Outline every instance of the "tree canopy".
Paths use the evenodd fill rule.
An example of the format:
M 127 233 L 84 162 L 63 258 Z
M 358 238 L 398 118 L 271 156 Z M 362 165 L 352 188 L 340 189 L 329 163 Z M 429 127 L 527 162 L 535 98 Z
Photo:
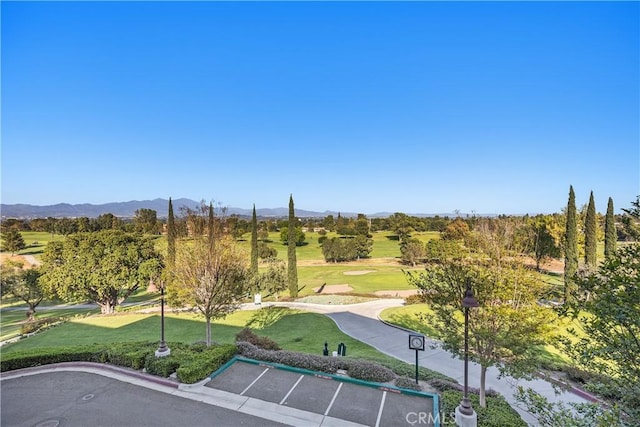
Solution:
M 466 281 L 470 280 L 480 307 L 472 310 L 469 319 L 469 340 L 470 358 L 481 365 L 480 390 L 480 405 L 485 407 L 485 381 L 487 368 L 494 365 L 515 376 L 533 372 L 537 365 L 537 355 L 536 346 L 546 343 L 551 333 L 554 315 L 552 311 L 539 305 L 538 301 L 546 290 L 546 285 L 530 271 L 518 265 L 503 262 L 499 265 L 493 262 L 455 260 L 441 264 L 428 264 L 425 272 L 407 272 L 406 276 L 409 283 L 419 288 L 422 296 L 434 313 L 428 319 L 422 316 L 422 321 L 428 321 L 436 330 L 444 348 L 460 357 L 464 357 L 464 311 L 461 301 L 464 295 Z
M 48 293 L 69 302 L 91 301 L 100 305 L 102 314 L 113 313 L 116 306 L 141 287 L 145 285 L 150 279 L 158 277 L 162 269 L 162 258 L 156 251 L 151 240 L 138 235 L 125 233 L 117 230 L 106 230 L 93 233 L 81 233 L 70 235 L 64 241 L 48 243 L 42 256 L 43 286 Z
M 36 268 L 24 268 L 23 263 L 10 261 L 3 263 L 0 267 L 0 282 L 2 291 L 2 295 L 9 293 L 25 302 L 28 306 L 27 316 L 31 321 L 35 316 L 36 308 L 44 298 L 44 292 L 40 283 L 40 271 Z
M 17 229 L 13 228 L 9 228 L 8 230 L 1 233 L 2 241 L 2 249 L 9 252 L 14 255 L 19 251 L 25 248 L 26 246 L 24 239 L 21 233 Z
M 610 377 L 613 382 L 613 388 L 619 393 L 621 402 L 629 415 L 635 419 L 640 419 L 640 243 L 635 243 L 618 249 L 612 256 L 605 260 L 597 270 L 578 280 L 574 302 L 568 306 L 580 321 L 584 330 L 577 343 L 567 342 L 566 350 L 585 367 L 591 370 Z

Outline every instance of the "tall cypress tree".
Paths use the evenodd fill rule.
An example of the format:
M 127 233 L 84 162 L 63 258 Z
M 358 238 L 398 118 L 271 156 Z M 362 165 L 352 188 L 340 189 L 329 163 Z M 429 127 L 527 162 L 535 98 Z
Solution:
M 585 219 L 585 262 L 588 268 L 595 269 L 597 262 L 597 235 L 596 212 L 593 191 L 591 191 Z
M 616 249 L 617 234 L 615 225 L 614 210 L 613 201 L 611 197 L 609 197 L 605 221 L 605 246 L 604 250 L 605 258 L 609 258 L 615 253 Z
M 251 230 L 251 261 L 250 268 L 253 273 L 258 273 L 258 259 L 257 236 L 257 221 L 255 205 L 254 203 L 253 208 Z
M 570 186 L 569 198 L 567 207 L 566 218 L 565 241 L 564 289 L 564 294 L 565 302 L 571 300 L 571 294 L 575 291 L 576 285 L 574 280 L 574 276 L 578 270 L 577 230 L 577 224 L 574 188 Z
M 168 246 L 167 253 L 167 265 L 171 270 L 175 264 L 175 258 L 176 250 L 175 246 L 176 240 L 176 234 L 174 214 L 172 204 L 171 198 L 169 198 L 168 214 L 167 227 L 167 242 Z
M 297 297 L 298 293 L 297 261 L 296 256 L 296 236 L 294 206 L 292 195 L 290 195 L 289 208 L 288 235 L 288 283 L 290 296 L 293 298 Z

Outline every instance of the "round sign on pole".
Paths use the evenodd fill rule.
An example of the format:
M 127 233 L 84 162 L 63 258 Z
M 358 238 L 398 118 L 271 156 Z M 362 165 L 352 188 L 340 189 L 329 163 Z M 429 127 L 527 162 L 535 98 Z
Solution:
M 424 351 L 425 349 L 425 337 L 421 335 L 415 335 L 411 334 L 410 336 L 409 334 L 409 349 L 416 350 Z

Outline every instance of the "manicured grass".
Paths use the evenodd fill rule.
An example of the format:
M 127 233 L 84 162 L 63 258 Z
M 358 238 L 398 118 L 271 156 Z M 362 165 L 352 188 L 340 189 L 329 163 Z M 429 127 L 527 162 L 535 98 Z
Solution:
M 373 244 L 373 249 L 371 254 L 371 258 L 395 258 L 399 259 L 401 255 L 400 250 L 399 243 L 396 236 L 391 232 L 372 232 Z M 305 244 L 297 247 L 296 254 L 297 260 L 324 260 L 321 247 L 318 241 L 320 234 L 316 232 L 307 232 L 305 235 Z M 268 239 L 270 240 L 267 244 L 277 250 L 279 259 L 287 260 L 287 245 L 280 242 L 280 233 L 275 232 L 271 232 Z M 429 240 L 439 238 L 439 232 L 424 232 L 420 233 L 413 233 L 411 237 L 416 238 L 425 243 Z M 246 233 L 240 243 L 248 249 L 250 242 L 250 235 Z M 333 232 L 327 232 L 326 238 L 339 237 L 339 235 Z
M 380 318 L 389 323 L 419 332 L 433 338 L 439 338 L 436 330 L 426 322 L 419 319 L 417 315 L 422 314 L 428 316 L 433 315 L 433 312 L 427 304 L 414 304 L 405 306 L 389 308 L 380 313 Z M 571 363 L 571 361 L 565 353 L 558 347 L 550 344 L 539 348 L 539 357 L 544 366 L 552 367 Z M 575 343 L 578 339 L 567 331 L 572 328 L 578 331 L 582 331 L 579 320 L 560 319 L 558 323 L 556 332 L 559 336 L 568 338 Z
M 25 309 L 15 310 L 3 310 L 0 316 L 0 342 L 20 335 L 21 328 L 26 319 L 26 306 Z M 41 319 L 55 317 L 62 317 L 83 316 L 89 314 L 94 314 L 99 313 L 99 309 L 73 309 L 48 310 L 40 309 L 36 309 L 36 319 Z
M 414 304 L 406 306 L 389 308 L 381 312 L 379 316 L 383 321 L 408 329 L 418 332 L 430 337 L 437 337 L 436 330 L 426 322 L 419 319 L 418 315 L 432 316 L 433 312 L 427 304 Z
M 17 253 L 20 255 L 33 255 L 37 259 L 39 259 L 47 244 L 52 241 L 59 241 L 64 240 L 64 236 L 60 235 L 53 235 L 47 232 L 22 231 L 21 233 L 27 247 Z
M 223 320 L 216 321 L 212 326 L 212 339 L 219 343 L 231 343 L 235 341 L 235 336 L 244 326 L 249 326 L 260 335 L 268 336 L 280 344 L 283 349 L 317 354 L 321 354 L 325 340 L 333 350 L 342 342 L 347 346 L 348 355 L 382 361 L 392 362 L 394 359 L 380 353 L 375 349 L 352 338 L 341 332 L 330 318 L 320 314 L 301 312 L 285 308 L 271 308 L 262 310 L 238 311 Z M 39 348 L 114 342 L 149 341 L 160 340 L 160 317 L 156 314 L 120 314 L 109 316 L 94 316 L 72 320 L 64 324 L 39 333 L 34 336 L 3 347 L 2 353 L 7 354 L 17 351 Z M 204 340 L 205 334 L 205 325 L 203 317 L 190 313 L 168 314 L 165 318 L 166 341 L 179 342 L 191 343 Z
M 338 263 L 319 266 L 298 267 L 298 281 L 300 286 L 305 285 L 307 286 L 302 290 L 301 295 L 307 295 L 313 293 L 313 288 L 320 286 L 324 283 L 328 285 L 338 285 L 347 284 L 353 288 L 352 292 L 365 294 L 374 292 L 378 290 L 393 290 L 414 289 L 407 282 L 402 271 L 404 266 L 398 265 L 397 267 L 387 266 L 368 265 L 364 262 L 361 266 L 347 265 Z M 351 275 L 346 273 L 365 270 L 370 272 L 365 274 Z

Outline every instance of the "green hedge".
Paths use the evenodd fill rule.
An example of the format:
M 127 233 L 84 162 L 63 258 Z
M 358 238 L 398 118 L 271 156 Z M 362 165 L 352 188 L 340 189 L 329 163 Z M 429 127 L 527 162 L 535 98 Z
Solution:
M 181 343 L 170 343 L 171 355 L 161 358 L 156 358 L 155 354 L 158 344 L 154 342 L 111 343 L 107 346 L 98 344 L 83 346 L 47 348 L 36 349 L 4 355 L 0 361 L 0 372 L 57 363 L 79 361 L 106 363 L 138 370 L 144 368 L 151 374 L 166 377 L 176 372 L 179 380 L 185 383 L 193 383 L 205 378 L 233 357 L 237 353 L 236 345 L 227 345 L 208 347 L 199 344 L 189 345 Z
M 191 360 L 181 365 L 176 372 L 180 382 L 189 384 L 197 382 L 205 378 L 218 369 L 234 357 L 238 350 L 236 346 L 232 344 L 227 344 L 210 348 L 199 353 L 194 353 Z
M 487 396 L 486 401 L 487 405 L 486 409 L 479 406 L 479 396 L 474 394 L 468 394 L 473 408 L 478 416 L 478 427 L 502 427 L 506 426 L 513 427 L 527 427 L 527 424 L 502 396 L 492 397 Z M 445 414 L 453 414 L 456 408 L 460 403 L 464 393 L 454 390 L 448 390 L 441 393 L 442 411 Z

